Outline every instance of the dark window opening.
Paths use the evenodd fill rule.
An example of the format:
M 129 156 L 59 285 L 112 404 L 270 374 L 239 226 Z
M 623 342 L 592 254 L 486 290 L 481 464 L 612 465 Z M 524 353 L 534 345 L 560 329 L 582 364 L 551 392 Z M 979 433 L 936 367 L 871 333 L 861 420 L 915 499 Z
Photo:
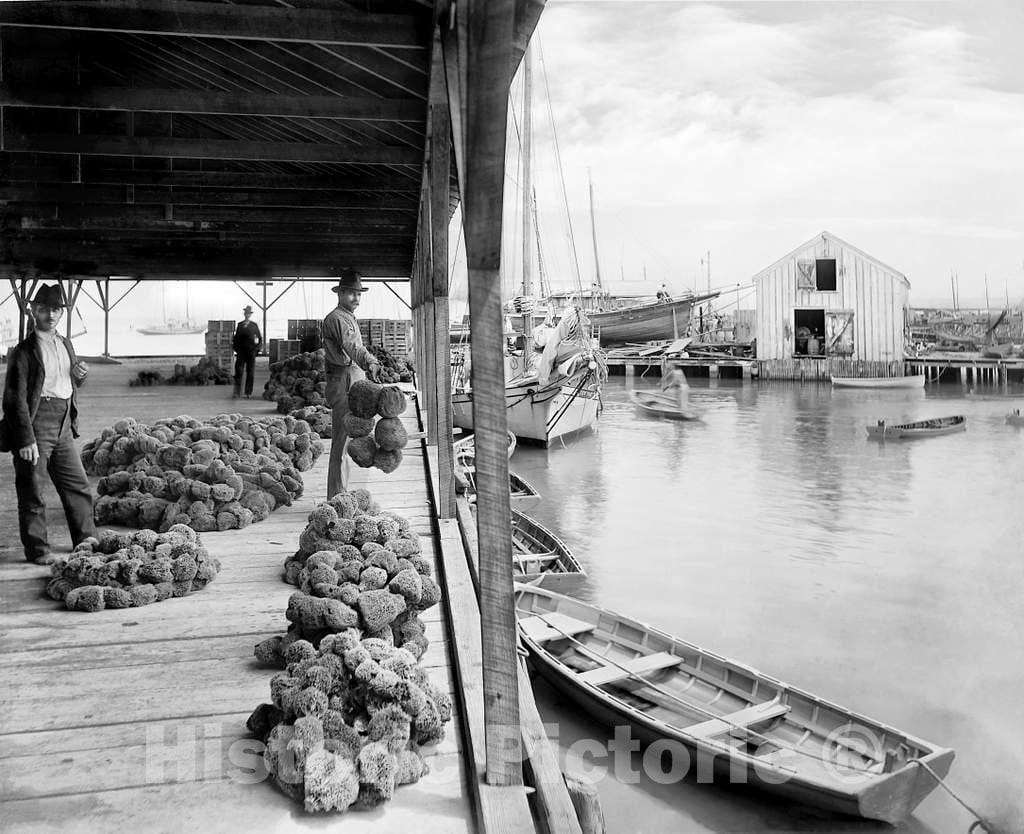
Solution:
M 815 268 L 816 290 L 821 291 L 834 291 L 837 289 L 836 268 L 836 259 L 832 258 L 828 259 L 817 259 L 815 263 Z
M 802 356 L 823 356 L 825 352 L 825 312 L 822 308 L 812 310 L 794 310 L 794 329 L 795 337 L 794 354 Z

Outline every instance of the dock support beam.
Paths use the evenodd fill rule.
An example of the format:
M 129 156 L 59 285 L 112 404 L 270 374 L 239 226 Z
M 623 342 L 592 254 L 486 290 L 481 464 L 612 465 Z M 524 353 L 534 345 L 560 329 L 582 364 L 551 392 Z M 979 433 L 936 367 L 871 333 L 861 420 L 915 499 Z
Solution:
M 488 543 L 480 554 L 480 593 L 483 693 L 486 746 L 486 784 L 493 786 L 518 786 L 523 784 L 514 603 L 510 564 L 512 557 L 503 358 L 503 324 L 501 306 L 501 239 L 508 91 L 513 71 L 512 52 L 516 3 L 512 0 L 471 0 L 458 8 L 466 39 L 444 40 L 444 53 L 450 101 L 466 101 L 465 123 L 455 107 L 451 115 L 465 130 L 455 134 L 457 157 L 460 144 L 464 146 L 465 167 L 459 169 L 463 192 L 470 314 L 473 328 L 471 347 L 474 426 L 476 439 L 478 541 Z M 465 75 L 458 72 L 463 45 L 465 49 Z M 465 83 L 464 93 L 452 95 L 453 86 Z
M 455 492 L 449 325 L 448 229 L 450 197 L 451 161 L 451 122 L 445 82 L 443 55 L 439 36 L 435 36 L 430 75 L 428 168 L 431 245 L 430 250 L 430 280 L 434 319 L 432 352 L 436 370 L 434 380 L 437 408 L 438 475 L 437 509 L 440 518 L 451 519 L 456 514 Z
M 716 364 L 710 364 L 708 367 L 709 374 L 709 378 L 714 379 L 719 378 L 719 366 Z

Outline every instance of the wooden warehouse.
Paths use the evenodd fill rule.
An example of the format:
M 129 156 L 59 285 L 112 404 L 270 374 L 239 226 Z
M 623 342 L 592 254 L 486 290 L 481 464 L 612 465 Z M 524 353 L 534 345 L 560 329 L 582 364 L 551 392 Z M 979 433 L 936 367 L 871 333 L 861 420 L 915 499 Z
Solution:
M 0 276 L 25 312 L 39 282 L 62 281 L 72 305 L 85 292 L 108 311 L 120 292 L 110 281 L 265 279 L 279 275 L 326 281 L 348 265 L 370 280 L 410 281 L 420 400 L 432 462 L 437 537 L 447 542 L 456 513 L 448 359 L 448 225 L 454 206 L 462 206 L 469 276 L 478 497 L 476 537 L 483 542 L 475 582 L 480 653 L 459 675 L 467 704 L 480 706 L 481 724 L 465 738 L 470 770 L 469 793 L 483 830 L 527 830 L 529 819 L 520 750 L 520 693 L 512 589 L 499 272 L 508 87 L 543 8 L 542 0 L 101 0 L 0 3 L 0 212 L 3 224 Z M 449 635 L 450 642 L 464 652 L 469 641 Z
M 755 275 L 757 357 L 763 379 L 827 379 L 831 376 L 902 376 L 910 283 L 903 274 L 825 230 Z

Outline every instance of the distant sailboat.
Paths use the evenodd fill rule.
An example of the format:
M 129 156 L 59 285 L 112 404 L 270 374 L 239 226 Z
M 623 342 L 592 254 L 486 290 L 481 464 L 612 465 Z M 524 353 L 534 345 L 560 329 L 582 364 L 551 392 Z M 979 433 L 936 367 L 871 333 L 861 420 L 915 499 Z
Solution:
M 166 285 L 161 281 L 163 304 L 163 323 L 137 328 L 137 332 L 144 335 L 160 335 L 164 336 L 177 335 L 200 334 L 206 331 L 206 325 L 196 323 L 192 321 L 189 313 L 188 290 L 187 281 L 185 286 L 186 300 L 186 314 L 185 319 L 166 319 Z

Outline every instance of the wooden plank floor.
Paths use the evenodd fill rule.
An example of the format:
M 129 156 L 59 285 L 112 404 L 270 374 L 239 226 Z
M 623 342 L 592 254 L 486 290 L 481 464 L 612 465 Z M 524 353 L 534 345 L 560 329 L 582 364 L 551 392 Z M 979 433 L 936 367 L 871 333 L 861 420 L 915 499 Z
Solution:
M 219 577 L 202 592 L 142 608 L 86 613 L 69 612 L 41 595 L 48 570 L 21 560 L 7 459 L 0 471 L 0 533 L 0 668 L 4 669 L 0 697 L 0 813 L 4 831 L 275 831 L 320 830 L 329 825 L 344 825 L 346 832 L 380 831 L 466 832 L 476 829 L 461 747 L 461 718 L 456 714 L 442 742 L 424 751 L 430 771 L 418 784 L 398 787 L 393 801 L 372 811 L 322 816 L 309 816 L 261 777 L 263 767 L 251 741 L 245 740 L 245 719 L 257 704 L 269 700 L 270 669 L 255 666 L 251 649 L 258 640 L 284 631 L 287 599 L 294 589 L 281 581 L 281 564 L 293 550 L 313 503 L 326 497 L 326 453 L 305 476 L 305 495 L 294 504 L 243 530 L 203 534 L 204 543 L 223 565 Z M 393 475 L 355 469 L 352 486 L 367 486 L 383 507 L 408 517 L 427 554 L 437 560 L 440 549 L 434 536 L 420 443 Z M 440 605 L 423 615 L 431 645 L 423 661 L 438 685 L 453 691 L 446 626 Z M 62 516 L 52 493 L 54 541 L 60 542 Z M 271 404 L 252 401 L 250 413 L 269 412 Z

